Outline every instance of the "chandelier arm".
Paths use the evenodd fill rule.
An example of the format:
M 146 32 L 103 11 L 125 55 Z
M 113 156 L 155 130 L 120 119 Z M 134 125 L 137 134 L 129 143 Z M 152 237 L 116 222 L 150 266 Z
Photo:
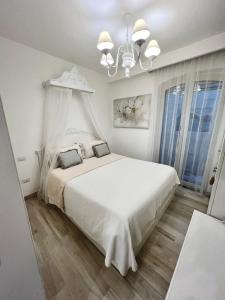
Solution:
M 141 47 L 138 48 L 140 49 L 138 49 L 134 47 L 135 51 L 136 49 L 137 57 L 137 62 L 139 62 L 140 67 L 143 71 L 147 71 L 151 69 L 152 69 L 153 64 L 153 60 L 157 57 L 153 56 L 151 59 L 150 57 L 150 63 L 146 66 L 144 66 L 142 61 L 141 58 Z
M 100 63 L 107 69 L 108 77 L 114 77 L 118 73 L 120 61 L 120 56 L 122 61 L 121 65 L 124 69 L 125 77 L 130 77 L 130 72 L 133 67 L 138 64 L 141 70 L 146 71 L 151 71 L 153 67 L 153 62 L 155 58 L 157 58 L 161 51 L 158 44 L 156 40 L 150 40 L 145 51 L 143 46 L 149 37 L 150 33 L 148 26 L 143 19 L 138 19 L 135 23 L 133 31 L 132 36 L 130 36 L 130 21 L 131 17 L 133 17 L 130 13 L 125 14 L 126 20 L 126 42 L 118 47 L 115 62 L 110 51 L 114 45 L 108 32 L 101 32 L 99 38 L 98 42 L 97 47 L 102 53 L 102 57 Z M 150 61 L 145 60 L 144 54 L 148 59 Z
M 140 48 L 139 46 L 137 50 L 137 46 L 136 48 L 135 45 L 133 47 L 136 52 L 137 56 L 137 62 L 140 56 L 140 51 L 141 53 Z
M 136 51 L 134 44 L 132 42 L 131 45 L 132 52 L 133 58 L 135 62 L 135 49 Z
M 113 77 L 117 74 L 117 68 L 115 72 L 111 74 L 110 71 L 110 69 L 107 70 L 108 77 L 112 78 Z
M 141 57 L 139 59 L 139 63 L 140 67 L 143 71 L 147 71 L 151 69 L 152 69 L 153 65 L 153 60 L 156 58 L 154 57 L 150 58 L 150 63 L 149 64 L 144 66 L 142 62 Z
M 113 77 L 117 74 L 118 70 L 119 59 L 120 53 L 122 46 L 119 46 L 117 53 L 116 63 L 112 66 L 109 68 L 108 69 L 108 75 L 109 77 Z M 116 72 L 110 73 L 110 70 L 113 68 L 116 68 L 115 71 Z

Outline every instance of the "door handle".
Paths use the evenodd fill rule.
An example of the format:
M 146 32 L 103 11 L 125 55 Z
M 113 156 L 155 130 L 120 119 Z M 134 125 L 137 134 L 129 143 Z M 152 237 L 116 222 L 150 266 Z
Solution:
M 214 166 L 213 173 L 216 173 L 218 169 L 217 165 L 215 168 Z
M 209 181 L 209 184 L 212 186 L 214 184 L 215 180 L 215 176 L 212 176 Z

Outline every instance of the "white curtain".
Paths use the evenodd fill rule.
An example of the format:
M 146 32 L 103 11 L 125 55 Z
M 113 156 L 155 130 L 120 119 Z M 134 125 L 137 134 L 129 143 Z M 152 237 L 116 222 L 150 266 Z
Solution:
M 93 96 L 89 93 L 82 92 L 82 98 L 84 102 L 84 106 L 87 112 L 93 126 L 95 133 L 96 137 L 104 141 L 106 141 L 106 138 L 103 132 L 103 131 L 100 126 L 94 112 L 95 110 L 93 99 Z
M 43 160 L 42 164 L 40 181 L 39 196 L 47 202 L 48 202 L 47 191 L 47 183 L 49 172 L 55 167 L 57 160 L 61 143 L 66 131 L 67 124 L 67 120 L 72 99 L 72 90 L 58 87 L 49 86 L 45 88 L 46 96 L 45 98 L 44 113 L 43 143 L 42 147 L 43 149 Z
M 69 140 L 72 141 L 71 137 L 77 142 L 82 141 L 82 137 L 85 139 L 93 137 L 90 133 L 79 130 L 79 128 L 70 128 L 68 123 L 69 115 L 74 113 L 70 110 L 73 107 L 72 102 L 77 100 L 73 98 L 73 94 L 71 89 L 50 86 L 45 88 L 44 122 L 43 131 L 42 153 L 43 161 L 42 159 L 40 182 L 39 193 L 39 197 L 48 202 L 47 189 L 48 176 L 52 169 L 56 167 L 58 156 L 61 148 L 65 147 L 65 141 Z M 104 140 L 106 140 L 104 135 L 95 117 L 93 105 L 93 96 L 87 93 L 83 92 L 80 93 L 80 97 L 84 102 L 84 106 L 93 126 L 95 137 Z
M 225 50 L 215 53 L 170 66 L 151 73 L 155 88 L 153 95 L 156 114 L 155 113 L 154 130 L 155 134 L 151 136 L 151 143 L 154 147 L 150 155 L 154 161 L 171 165 L 176 168 L 182 183 L 187 186 L 202 193 L 209 190 L 208 180 L 216 163 L 218 153 L 224 133 L 225 125 L 222 121 L 225 115 L 224 110 L 225 58 Z

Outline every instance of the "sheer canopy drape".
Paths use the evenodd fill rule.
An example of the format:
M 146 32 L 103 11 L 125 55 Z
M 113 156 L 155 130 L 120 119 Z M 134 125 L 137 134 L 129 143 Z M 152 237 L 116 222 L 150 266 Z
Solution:
M 42 147 L 43 157 L 41 168 L 41 172 L 39 192 L 39 197 L 48 202 L 47 189 L 48 176 L 52 169 L 56 167 L 58 156 L 60 151 L 65 145 L 65 139 L 71 132 L 68 122 L 69 115 L 77 113 L 72 111 L 71 112 L 72 102 L 77 100 L 73 98 L 73 93 L 72 89 L 50 86 L 49 86 L 45 88 L 44 118 Z M 97 138 L 104 140 L 106 140 L 105 136 L 95 116 L 93 100 L 93 96 L 86 92 L 79 92 L 78 94 L 90 119 L 94 132 L 92 133 Z M 79 142 L 79 138 L 81 134 L 85 135 L 90 133 L 79 130 L 79 125 L 78 123 L 76 130 L 72 132 L 75 140 L 77 138 L 76 142 Z
M 95 115 L 95 109 L 93 101 L 93 98 L 91 94 L 87 93 L 82 93 L 82 95 L 81 95 L 84 102 L 84 106 L 87 112 L 91 122 L 93 126 L 95 136 L 100 139 L 105 141 L 106 139 L 105 135 L 99 124 L 99 123 Z
M 46 96 L 45 95 L 44 116 L 43 141 L 43 160 L 42 164 L 41 173 L 39 195 L 44 200 L 48 201 L 47 192 L 47 181 L 49 172 L 53 169 L 56 164 L 59 152 L 61 142 L 65 134 L 67 125 L 67 120 L 72 99 L 72 90 L 58 87 L 49 86 L 45 88 Z
M 181 181 L 184 185 L 200 192 L 205 192 L 209 190 L 208 180 L 218 157 L 218 153 L 224 133 L 225 125 L 222 121 L 225 117 L 224 106 L 225 59 L 225 51 L 218 52 L 163 68 L 152 73 L 151 75 L 154 82 L 153 102 L 155 106 L 154 132 L 151 136 L 151 145 L 155 145 L 151 149 L 150 156 L 154 161 L 170 165 L 175 167 L 177 171 Z

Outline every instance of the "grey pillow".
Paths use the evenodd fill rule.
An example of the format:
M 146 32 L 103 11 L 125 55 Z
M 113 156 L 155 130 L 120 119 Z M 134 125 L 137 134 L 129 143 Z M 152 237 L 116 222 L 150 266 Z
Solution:
M 63 152 L 62 151 L 59 155 L 58 160 L 59 167 L 61 167 L 63 169 L 69 168 L 69 167 L 77 165 L 82 163 L 82 159 L 79 155 L 77 151 L 78 150 L 72 149 L 74 150 L 70 150 Z
M 107 143 L 103 143 L 101 144 L 95 145 L 92 147 L 94 152 L 95 156 L 99 158 L 106 155 L 110 154 L 110 151 Z

